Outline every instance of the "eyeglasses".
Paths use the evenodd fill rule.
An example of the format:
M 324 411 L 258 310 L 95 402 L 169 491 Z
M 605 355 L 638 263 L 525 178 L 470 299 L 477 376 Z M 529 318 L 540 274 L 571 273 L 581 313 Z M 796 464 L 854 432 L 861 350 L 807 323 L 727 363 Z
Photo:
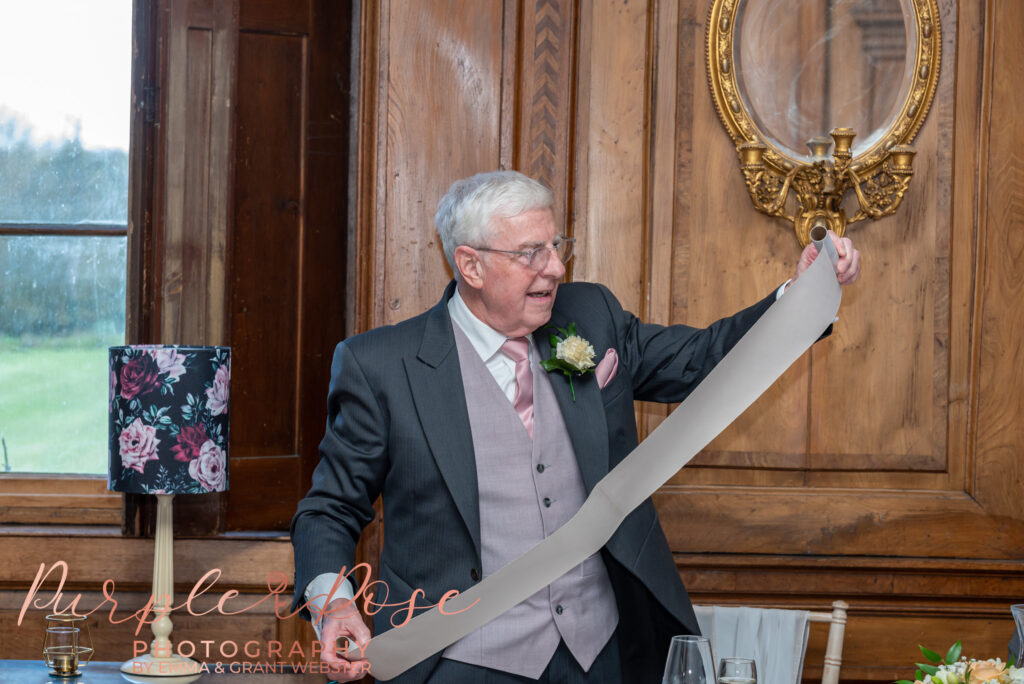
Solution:
M 548 265 L 551 253 L 555 253 L 560 261 L 564 264 L 572 257 L 575 238 L 560 236 L 550 245 L 543 245 L 530 250 L 506 250 L 483 247 L 473 247 L 479 251 L 496 252 L 524 258 L 526 266 L 534 271 L 541 271 Z

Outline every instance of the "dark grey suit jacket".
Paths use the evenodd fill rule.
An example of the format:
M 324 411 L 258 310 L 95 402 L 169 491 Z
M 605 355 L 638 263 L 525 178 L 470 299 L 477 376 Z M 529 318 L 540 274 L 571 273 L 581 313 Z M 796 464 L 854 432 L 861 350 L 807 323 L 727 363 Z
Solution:
M 455 288 L 452 282 L 437 305 L 425 313 L 396 325 L 375 329 L 340 343 L 335 351 L 329 395 L 328 425 L 310 492 L 300 503 L 291 527 L 296 569 L 296 606 L 301 602 L 306 585 L 319 574 L 352 567 L 360 531 L 374 518 L 373 502 L 383 493 L 384 542 L 378 573 L 390 592 L 387 603 L 405 602 L 416 588 L 425 590 L 425 602 L 437 603 L 446 590 L 465 590 L 480 580 L 481 556 L 476 465 L 458 358 L 447 303 Z M 705 329 L 644 324 L 624 309 L 604 286 L 570 282 L 559 287 L 550 323 L 563 328 L 575 321 L 578 334 L 592 343 L 599 361 L 608 348 L 615 348 L 619 358 L 618 375 L 601 390 L 593 373 L 574 378 L 575 402 L 564 374 L 550 377 L 588 491 L 638 445 L 633 400 L 676 402 L 683 400 L 774 301 L 774 295 Z M 653 505 L 649 499 L 629 515 L 603 550 L 620 610 L 621 657 L 629 681 L 658 681 L 672 634 L 700 632 Z M 422 682 L 437 664 L 437 654 L 399 678 L 403 682 Z M 374 617 L 377 634 L 390 627 L 391 611 L 384 609 Z M 551 355 L 546 329 L 534 336 L 544 359 Z

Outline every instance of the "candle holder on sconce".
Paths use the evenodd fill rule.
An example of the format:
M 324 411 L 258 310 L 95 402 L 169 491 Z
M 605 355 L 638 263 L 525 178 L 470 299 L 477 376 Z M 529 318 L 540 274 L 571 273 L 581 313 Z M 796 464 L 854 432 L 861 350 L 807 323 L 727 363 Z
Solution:
M 43 656 L 52 676 L 63 678 L 77 677 L 90 660 L 94 651 L 85 617 L 71 614 L 52 614 L 47 616 L 43 649 Z
M 796 237 L 802 248 L 811 242 L 809 232 L 814 225 L 823 223 L 840 237 L 844 235 L 848 225 L 867 218 L 876 219 L 895 213 L 907 190 L 913 173 L 912 164 L 915 151 L 910 145 L 895 145 L 867 177 L 861 178 L 852 167 L 852 142 L 856 134 L 851 128 L 834 128 L 830 134 L 834 142 L 832 158 L 827 157 L 832 144 L 827 137 L 814 138 L 806 143 L 811 152 L 811 162 L 794 165 L 785 173 L 765 163 L 766 144 L 759 142 L 743 142 L 737 146 L 741 167 L 750 197 L 756 209 L 765 214 L 784 218 L 792 222 Z M 848 218 L 842 205 L 844 197 L 851 189 L 858 199 L 858 210 Z M 797 209 L 792 215 L 787 213 L 787 201 L 791 192 L 795 194 Z

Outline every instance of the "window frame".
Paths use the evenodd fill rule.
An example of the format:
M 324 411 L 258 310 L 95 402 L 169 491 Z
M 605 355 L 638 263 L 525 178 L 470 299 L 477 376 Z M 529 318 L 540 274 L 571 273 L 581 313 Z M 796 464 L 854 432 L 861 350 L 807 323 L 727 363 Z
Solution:
M 162 47 L 157 0 L 132 0 L 132 16 L 130 100 L 129 142 L 128 211 L 126 223 L 70 223 L 0 222 L 0 235 L 37 236 L 125 236 L 127 240 L 125 340 L 130 343 L 146 341 L 151 316 L 146 313 L 147 303 L 152 301 L 152 287 L 144 275 L 152 273 L 146 262 L 152 258 L 151 239 L 155 174 L 156 105 L 158 55 Z M 0 473 L 0 525 L 60 525 L 65 536 L 67 529 L 115 526 L 125 529 L 125 496 L 121 493 L 108 491 L 106 475 Z
M 106 478 L 102 476 L 53 474 L 45 475 L 30 473 L 4 473 L 0 478 L 0 508 L 3 524 L 43 524 L 107 526 L 121 524 L 122 514 L 122 494 L 107 490 Z
M 0 222 L 0 236 L 55 236 L 78 237 L 105 237 L 128 236 L 128 229 L 127 224 L 100 223 L 80 223 L 76 224 L 60 223 L 36 223 Z
M 107 491 L 105 475 L 46 473 L 2 473 L 0 477 L 0 522 L 6 524 L 119 525 L 121 521 L 122 497 L 119 493 Z M 0 236 L 128 237 L 128 224 L 49 224 L 0 222 Z

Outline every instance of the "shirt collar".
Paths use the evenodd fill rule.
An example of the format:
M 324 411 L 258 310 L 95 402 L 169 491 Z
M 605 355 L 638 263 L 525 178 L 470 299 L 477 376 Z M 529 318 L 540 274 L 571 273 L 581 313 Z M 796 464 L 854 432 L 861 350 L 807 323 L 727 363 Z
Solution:
M 471 344 L 480 357 L 486 362 L 499 351 L 504 343 L 508 338 L 479 319 L 468 307 L 456 287 L 453 296 L 448 300 L 447 307 L 452 320 L 466 335 Z M 532 349 L 532 336 L 526 335 Z

